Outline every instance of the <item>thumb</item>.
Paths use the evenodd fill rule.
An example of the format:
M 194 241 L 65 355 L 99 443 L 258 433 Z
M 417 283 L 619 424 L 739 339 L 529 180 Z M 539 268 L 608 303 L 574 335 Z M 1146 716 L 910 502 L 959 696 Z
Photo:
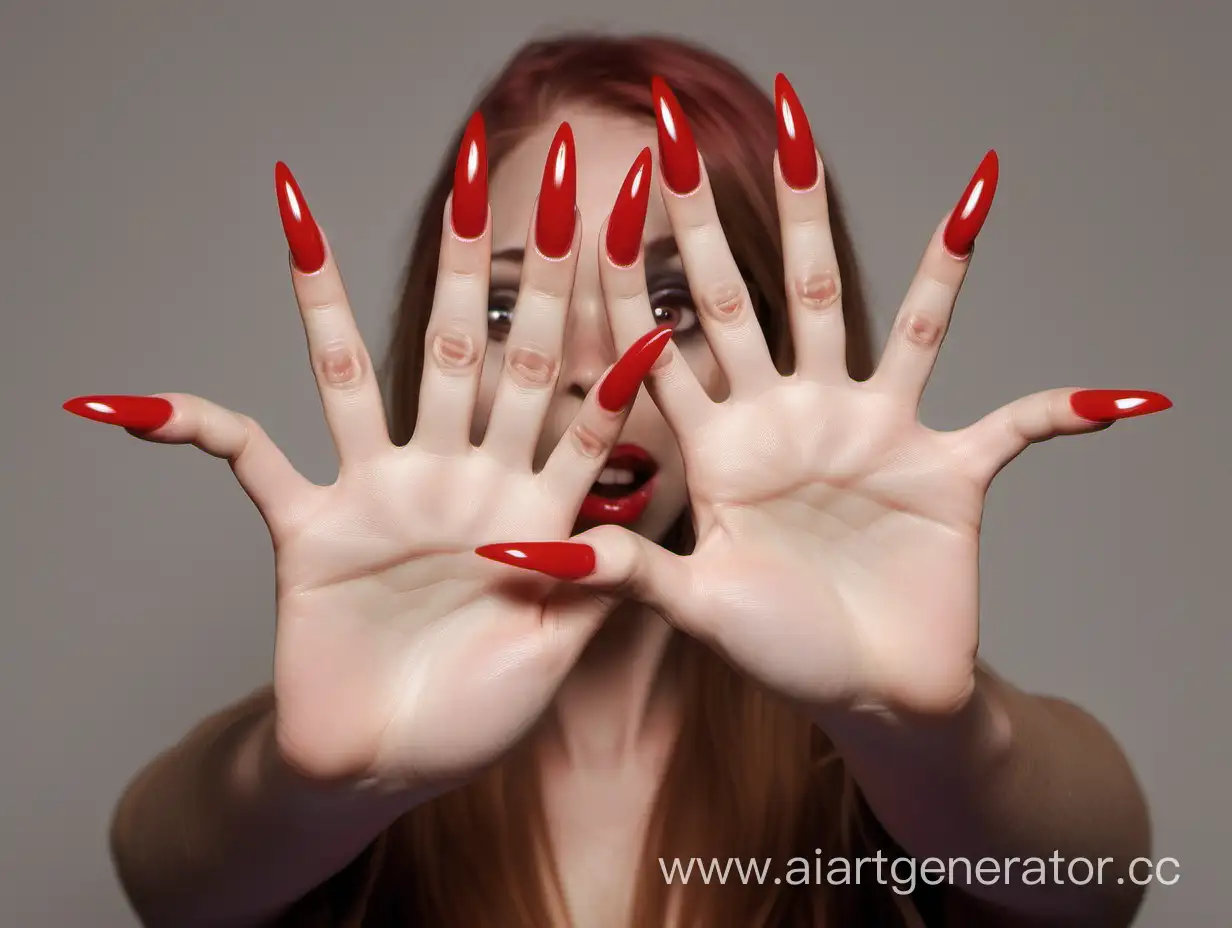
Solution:
M 684 591 L 687 587 L 685 558 L 668 551 L 660 545 L 626 529 L 612 525 L 603 525 L 589 530 L 567 541 L 550 541 L 488 544 L 475 549 L 476 554 L 497 562 L 542 573 L 555 578 L 588 587 L 615 593 L 646 604 L 668 617 L 676 613 Z

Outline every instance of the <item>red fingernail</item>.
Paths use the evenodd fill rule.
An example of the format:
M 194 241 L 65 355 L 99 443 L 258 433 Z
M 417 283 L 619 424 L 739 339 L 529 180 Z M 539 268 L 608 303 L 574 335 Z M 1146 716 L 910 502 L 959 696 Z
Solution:
M 1160 393 L 1152 391 L 1080 390 L 1071 395 L 1070 404 L 1073 411 L 1082 418 L 1095 422 L 1106 422 L 1154 413 L 1170 408 L 1173 404 L 1167 397 Z
M 795 190 L 805 190 L 814 186 L 818 177 L 817 155 L 809 122 L 796 93 L 785 75 L 780 73 L 776 76 L 775 86 L 778 133 L 778 148 L 780 167 L 785 182 Z
M 568 254 L 573 240 L 576 215 L 576 163 L 573 132 L 566 121 L 560 125 L 553 140 L 545 166 L 539 196 L 535 230 L 535 243 L 540 253 L 549 258 L 560 258 Z
M 944 230 L 943 239 L 946 248 L 954 257 L 965 258 L 970 254 L 975 241 L 989 213 L 997 185 L 999 174 L 999 159 L 995 150 L 990 150 L 983 158 L 962 196 L 953 210 Z
M 165 399 L 158 397 L 123 395 L 91 395 L 72 398 L 62 405 L 65 410 L 84 418 L 117 426 L 142 431 L 151 431 L 164 425 L 171 417 L 173 410 L 172 404 Z
M 689 125 L 672 91 L 661 77 L 655 76 L 652 80 L 652 92 L 655 106 L 660 159 L 665 181 L 670 190 L 679 195 L 685 195 L 694 191 L 700 183 L 700 157 Z
M 482 235 L 487 225 L 488 204 L 487 149 L 484 122 L 480 112 L 475 112 L 466 127 L 459 149 L 455 166 L 451 218 L 454 233 L 461 239 L 475 239 Z
M 325 262 L 325 250 L 323 238 L 299 187 L 289 168 L 281 161 L 276 164 L 275 177 L 278 206 L 282 223 L 294 266 L 303 274 L 311 274 L 319 270 Z
M 672 329 L 671 324 L 663 324 L 645 334 L 632 344 L 611 369 L 599 388 L 597 399 L 600 406 L 610 412 L 620 411 L 633 401 L 644 379 L 671 339 Z
M 596 563 L 594 550 L 590 545 L 574 542 L 532 542 L 519 544 L 492 544 L 475 548 L 475 554 L 504 564 L 540 572 L 561 580 L 576 580 L 593 573 Z
M 609 219 L 606 236 L 606 248 L 608 256 L 613 264 L 624 267 L 634 263 L 640 251 L 650 192 L 651 166 L 651 150 L 645 147 L 636 159 L 626 177 L 614 205 Z

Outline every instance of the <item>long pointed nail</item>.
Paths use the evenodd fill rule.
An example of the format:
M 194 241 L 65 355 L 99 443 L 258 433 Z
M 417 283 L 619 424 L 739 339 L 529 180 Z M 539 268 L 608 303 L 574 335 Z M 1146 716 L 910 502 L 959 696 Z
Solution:
M 599 388 L 597 399 L 600 406 L 610 412 L 620 411 L 630 404 L 636 396 L 643 381 L 671 339 L 672 329 L 671 324 L 663 324 L 648 332 L 635 341 L 610 370 Z
M 480 112 L 475 112 L 468 122 L 459 149 L 455 166 L 453 193 L 451 204 L 451 219 L 454 233 L 461 239 L 475 239 L 482 235 L 487 225 L 488 209 L 487 145 L 484 122 Z
M 662 78 L 655 76 L 652 80 L 652 93 L 655 106 L 660 158 L 664 179 L 670 190 L 678 195 L 686 195 L 693 192 L 700 184 L 700 156 L 690 126 L 673 92 Z
M 573 242 L 576 218 L 576 163 L 574 139 L 570 125 L 565 121 L 559 127 L 551 145 L 544 169 L 537 209 L 535 231 L 535 243 L 540 253 L 549 258 L 561 258 L 568 254 Z
M 777 116 L 779 164 L 784 181 L 795 190 L 807 190 L 814 186 L 818 177 L 818 158 L 809 122 L 796 93 L 784 74 L 776 75 L 775 86 Z
M 650 148 L 644 148 L 635 161 L 627 174 L 613 207 L 608 223 L 605 243 L 609 260 L 617 266 L 626 267 L 634 263 L 640 252 L 648 206 L 650 190 L 652 154 Z
M 90 420 L 141 431 L 152 431 L 164 425 L 172 417 L 173 407 L 168 400 L 158 397 L 123 395 L 89 395 L 72 398 L 62 405 L 66 411 Z
M 1170 408 L 1173 404 L 1167 397 L 1160 393 L 1152 391 L 1097 390 L 1078 390 L 1070 396 L 1070 404 L 1073 411 L 1082 418 L 1095 422 L 1106 422 L 1159 412 Z
M 576 542 L 529 542 L 525 543 L 484 545 L 475 549 L 476 554 L 497 562 L 538 572 L 563 580 L 574 580 L 583 578 L 594 572 L 596 562 L 594 550 L 590 545 Z
M 275 168 L 275 179 L 278 208 L 294 267 L 304 274 L 313 274 L 325 264 L 325 250 L 323 238 L 299 186 L 287 165 L 279 160 Z
M 954 257 L 965 258 L 971 253 L 974 243 L 988 216 L 996 190 L 999 176 L 999 158 L 995 150 L 990 150 L 985 155 L 947 221 L 943 236 L 944 246 Z

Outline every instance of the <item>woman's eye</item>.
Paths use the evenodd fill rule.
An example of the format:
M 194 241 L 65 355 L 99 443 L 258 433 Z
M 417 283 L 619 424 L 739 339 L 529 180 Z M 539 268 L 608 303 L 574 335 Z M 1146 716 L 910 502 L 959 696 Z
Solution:
M 653 294 L 651 298 L 656 324 L 670 324 L 677 333 L 685 333 L 697 325 L 697 316 L 690 297 L 687 293 L 669 291 Z
M 489 303 L 487 316 L 488 328 L 490 337 L 501 339 L 508 335 L 512 323 L 513 309 L 513 298 L 498 294 L 493 294 L 489 299 Z

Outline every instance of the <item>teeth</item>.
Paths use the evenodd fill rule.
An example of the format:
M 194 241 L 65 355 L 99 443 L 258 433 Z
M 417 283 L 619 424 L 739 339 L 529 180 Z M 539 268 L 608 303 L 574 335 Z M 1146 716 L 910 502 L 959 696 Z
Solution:
M 621 468 L 607 467 L 602 471 L 596 483 L 603 485 L 632 485 L 635 480 L 635 474 L 630 470 Z

